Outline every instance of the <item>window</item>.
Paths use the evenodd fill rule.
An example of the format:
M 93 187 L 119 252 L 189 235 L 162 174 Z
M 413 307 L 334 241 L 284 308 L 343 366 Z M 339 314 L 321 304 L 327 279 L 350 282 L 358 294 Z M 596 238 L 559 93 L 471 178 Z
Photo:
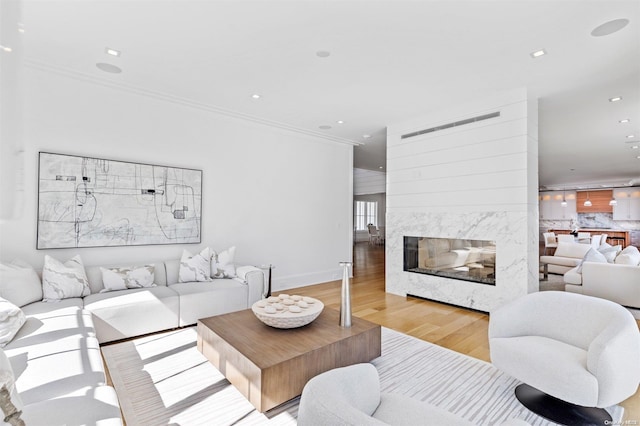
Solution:
M 361 230 L 368 231 L 367 225 L 372 224 L 377 226 L 377 211 L 378 203 L 369 201 L 356 201 L 355 210 L 355 216 L 356 230 Z

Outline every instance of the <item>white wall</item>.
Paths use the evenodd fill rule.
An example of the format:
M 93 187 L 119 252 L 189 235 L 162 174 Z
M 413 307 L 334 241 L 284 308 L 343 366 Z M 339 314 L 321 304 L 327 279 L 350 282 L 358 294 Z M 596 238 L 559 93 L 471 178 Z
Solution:
M 282 289 L 341 278 L 340 261 L 351 260 L 352 251 L 353 150 L 351 146 L 171 102 L 117 88 L 113 88 L 40 69 L 25 68 L 24 116 L 25 200 L 21 217 L 0 222 L 0 260 L 6 261 L 16 258 L 24 259 L 40 269 L 45 253 L 65 260 L 79 252 L 86 264 L 129 264 L 157 259 L 179 258 L 183 249 L 195 251 L 208 245 L 219 251 L 236 244 L 238 262 L 246 264 L 274 263 L 274 289 Z M 43 151 L 172 166 L 203 169 L 202 245 L 180 245 L 44 250 L 35 250 L 37 213 L 37 164 L 39 151 Z M 12 159 L 3 157 L 3 164 Z
M 485 311 L 489 311 L 507 301 L 536 290 L 538 286 L 537 157 L 537 106 L 535 101 L 528 101 L 526 89 L 519 89 L 487 99 L 441 110 L 408 122 L 388 126 L 387 159 L 386 288 L 388 292 L 403 295 L 410 294 Z M 403 271 L 403 236 L 496 240 L 496 285 L 492 286 Z M 400 135 L 489 113 L 500 111 L 500 117 L 401 140 Z
M 368 170 L 364 169 L 354 168 L 354 194 L 356 195 L 377 194 L 386 192 L 386 173 L 384 172 Z

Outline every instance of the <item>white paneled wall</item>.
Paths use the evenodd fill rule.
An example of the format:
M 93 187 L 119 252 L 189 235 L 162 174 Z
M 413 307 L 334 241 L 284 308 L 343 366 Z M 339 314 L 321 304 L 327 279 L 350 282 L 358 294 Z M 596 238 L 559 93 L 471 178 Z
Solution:
M 387 292 L 403 295 L 410 294 L 485 311 L 489 311 L 507 301 L 537 289 L 538 282 L 537 267 L 537 102 L 528 100 L 526 89 L 519 89 L 487 99 L 447 109 L 404 123 L 388 126 L 387 147 L 387 235 L 386 278 Z M 497 241 L 496 285 L 492 286 L 403 271 L 403 236 L 476 239 Z M 499 117 L 402 139 L 401 135 L 497 111 L 501 112 Z

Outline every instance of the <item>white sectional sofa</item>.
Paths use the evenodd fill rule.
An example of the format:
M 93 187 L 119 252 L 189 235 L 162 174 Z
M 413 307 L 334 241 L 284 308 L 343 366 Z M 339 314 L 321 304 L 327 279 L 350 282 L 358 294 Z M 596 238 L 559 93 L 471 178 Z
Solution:
M 4 348 L 15 377 L 15 386 L 21 400 L 22 418 L 28 426 L 37 425 L 98 424 L 103 425 L 122 424 L 118 400 L 114 389 L 106 385 L 105 371 L 99 344 L 164 330 L 195 324 L 197 319 L 248 308 L 263 296 L 264 274 L 261 269 L 249 266 L 236 268 L 237 277 L 218 279 L 206 282 L 178 282 L 179 260 L 152 262 L 155 266 L 155 286 L 104 292 L 101 270 L 99 266 L 85 268 L 91 294 L 81 297 L 68 298 L 55 302 L 42 302 L 42 288 L 38 289 L 39 278 L 35 272 L 28 283 L 3 278 L 0 283 L 0 296 L 19 307 L 26 317 L 26 321 L 13 338 Z
M 578 266 L 581 262 L 585 255 L 590 250 L 591 246 L 587 244 L 573 243 L 560 242 L 554 254 L 555 255 L 548 255 L 540 256 L 540 263 L 548 263 L 548 273 L 564 274 L 568 271 Z
M 640 252 L 631 245 L 617 255 L 612 264 L 605 261 L 585 261 L 580 266 L 573 268 L 564 274 L 565 291 L 588 295 L 610 300 L 627 307 L 640 309 Z M 624 262 L 620 261 L 624 256 Z

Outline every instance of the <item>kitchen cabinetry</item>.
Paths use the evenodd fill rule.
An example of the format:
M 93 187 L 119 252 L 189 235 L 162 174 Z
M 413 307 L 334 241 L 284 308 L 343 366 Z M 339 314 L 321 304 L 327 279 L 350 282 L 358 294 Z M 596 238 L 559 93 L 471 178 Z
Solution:
M 595 191 L 577 191 L 577 213 L 584 213 L 605 212 L 610 213 L 613 211 L 613 207 L 609 203 L 613 195 L 612 190 L 599 190 Z M 584 206 L 584 202 L 588 199 L 592 202 L 592 206 Z
M 576 217 L 576 199 L 575 192 L 566 192 L 564 195 L 567 205 L 562 207 L 563 194 L 562 191 L 553 192 L 548 192 L 540 193 L 539 202 L 539 218 L 543 220 L 567 220 Z
M 613 208 L 613 220 L 640 220 L 640 188 L 626 188 L 622 189 L 615 189 L 614 194 L 617 204 Z

